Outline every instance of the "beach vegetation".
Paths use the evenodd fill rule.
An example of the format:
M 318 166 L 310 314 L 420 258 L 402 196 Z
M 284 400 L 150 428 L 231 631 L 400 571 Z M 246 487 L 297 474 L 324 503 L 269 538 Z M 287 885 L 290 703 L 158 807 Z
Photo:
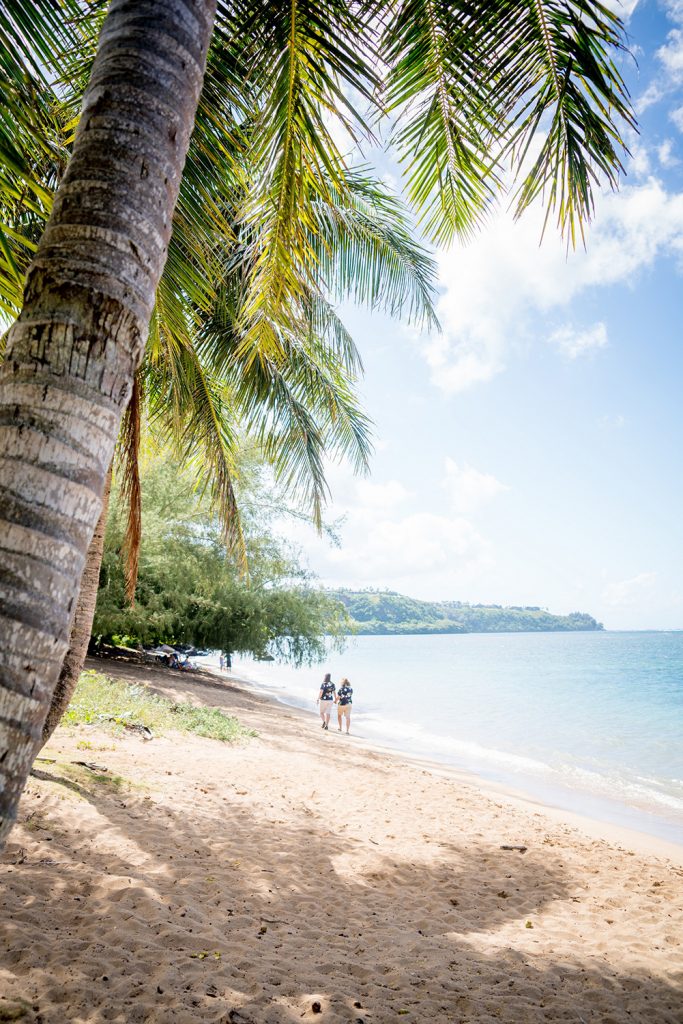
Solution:
M 128 602 L 122 550 L 125 538 L 126 506 L 115 491 L 107 531 L 93 631 L 97 638 L 111 643 L 125 636 L 130 644 L 186 643 L 202 648 L 249 653 L 255 657 L 274 656 L 298 665 L 325 658 L 330 636 L 339 642 L 348 629 L 347 616 L 341 603 L 315 585 L 308 572 L 300 565 L 295 552 L 273 533 L 271 519 L 278 506 L 271 491 L 256 471 L 249 490 L 241 495 L 249 569 L 246 577 L 224 546 L 220 525 L 209 501 L 196 491 L 190 473 L 182 474 L 171 460 L 158 458 L 149 461 L 141 477 L 143 523 L 138 577 L 133 603 Z
M 33 1010 L 33 1004 L 23 999 L 2 995 L 0 998 L 0 1022 L 7 1022 L 18 1021 L 28 1016 Z
M 187 732 L 230 743 L 249 738 L 255 733 L 241 725 L 237 719 L 217 709 L 174 701 L 152 692 L 145 685 L 131 685 L 94 671 L 87 671 L 82 674 L 70 705 L 63 719 L 64 726 L 96 725 L 115 734 L 122 734 L 131 726 L 144 726 L 157 735 L 170 731 Z

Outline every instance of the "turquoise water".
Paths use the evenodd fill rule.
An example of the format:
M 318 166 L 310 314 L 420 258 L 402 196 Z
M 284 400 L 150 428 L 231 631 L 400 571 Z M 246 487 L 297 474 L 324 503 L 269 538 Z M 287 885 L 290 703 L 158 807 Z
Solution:
M 410 755 L 440 761 L 518 788 L 546 803 L 638 829 L 683 844 L 683 633 L 595 633 L 489 634 L 352 638 L 343 654 L 331 654 L 324 666 L 296 670 L 284 665 L 237 660 L 233 668 L 284 702 L 315 711 L 315 696 L 324 671 L 330 671 L 336 684 L 346 674 L 354 687 L 354 734 Z

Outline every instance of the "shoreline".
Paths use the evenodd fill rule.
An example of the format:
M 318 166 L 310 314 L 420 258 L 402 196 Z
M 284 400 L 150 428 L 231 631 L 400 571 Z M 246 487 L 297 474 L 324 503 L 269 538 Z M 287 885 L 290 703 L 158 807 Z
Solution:
M 635 841 L 591 837 L 584 828 L 477 780 L 373 749 L 357 737 L 322 731 L 308 713 L 278 703 L 235 680 L 212 673 L 179 673 L 156 666 L 94 660 L 87 667 L 178 701 L 218 708 L 257 733 L 237 745 L 171 731 L 147 741 L 138 733 L 111 734 L 96 723 L 57 729 L 21 800 L 19 820 L 0 859 L 0 1017 L 38 1024 L 289 1024 L 301 1021 L 341 1024 L 442 1021 L 448 1024 L 571 1024 L 682 1024 L 683 868 L 662 851 L 639 851 Z
M 354 734 L 353 740 L 366 749 L 419 766 L 436 774 L 441 774 L 506 799 L 517 806 L 546 813 L 556 822 L 570 825 L 583 831 L 591 837 L 625 845 L 641 853 L 667 857 L 673 862 L 683 866 L 683 844 L 660 835 L 599 817 L 600 805 L 606 806 L 609 798 L 589 797 L 599 810 L 596 816 L 552 802 L 552 786 L 538 786 L 546 791 L 547 798 L 524 787 L 523 781 L 517 784 L 487 776 L 479 771 L 407 752 Z M 231 683 L 300 715 L 305 720 L 318 714 L 278 696 L 269 685 L 232 672 L 224 673 L 212 666 L 203 666 L 202 671 L 206 671 L 220 679 L 228 679 Z M 648 815 L 648 811 L 612 800 L 616 807 L 627 812 L 626 816 L 640 817 Z M 566 790 L 577 801 L 583 796 L 580 790 Z M 675 827 L 664 818 L 658 818 L 663 824 Z

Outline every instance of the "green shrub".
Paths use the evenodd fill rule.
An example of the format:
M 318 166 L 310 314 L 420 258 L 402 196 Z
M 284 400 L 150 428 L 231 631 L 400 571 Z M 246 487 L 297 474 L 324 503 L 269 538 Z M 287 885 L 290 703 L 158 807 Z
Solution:
M 237 719 L 217 709 L 176 702 L 152 693 L 143 685 L 131 685 L 111 679 L 93 670 L 82 673 L 72 700 L 62 721 L 64 725 L 95 724 L 121 732 L 128 726 L 145 726 L 157 734 L 167 730 L 193 732 L 203 736 L 228 742 L 234 742 L 256 735 L 253 731 L 242 726 Z

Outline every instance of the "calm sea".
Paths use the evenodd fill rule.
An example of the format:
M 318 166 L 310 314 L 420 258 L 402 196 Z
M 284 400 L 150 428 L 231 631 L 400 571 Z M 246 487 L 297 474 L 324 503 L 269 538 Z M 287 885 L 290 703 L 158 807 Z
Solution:
M 344 674 L 354 686 L 353 732 L 361 738 L 415 756 L 446 763 L 512 786 L 553 805 L 644 831 L 683 844 L 683 632 L 597 632 L 593 633 L 490 634 L 351 638 L 343 654 L 331 654 L 325 665 L 297 670 L 279 664 L 237 660 L 233 669 L 284 702 L 315 712 L 315 698 L 324 671 L 330 671 L 336 684 Z

